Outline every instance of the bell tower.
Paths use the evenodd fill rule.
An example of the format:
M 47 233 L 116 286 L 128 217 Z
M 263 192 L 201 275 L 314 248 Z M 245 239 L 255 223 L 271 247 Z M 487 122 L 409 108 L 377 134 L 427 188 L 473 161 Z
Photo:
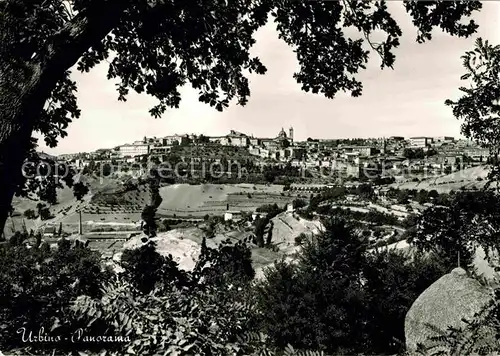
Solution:
M 289 130 L 289 138 L 291 142 L 293 142 L 294 136 L 294 131 L 293 127 L 290 127 Z

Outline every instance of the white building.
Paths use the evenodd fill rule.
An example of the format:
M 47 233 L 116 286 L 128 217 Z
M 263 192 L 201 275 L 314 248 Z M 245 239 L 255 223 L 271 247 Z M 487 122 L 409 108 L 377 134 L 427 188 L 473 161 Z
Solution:
M 242 212 L 240 211 L 226 211 L 224 215 L 224 220 L 226 221 L 230 221 L 230 220 L 234 221 L 241 220 L 242 216 Z
M 179 135 L 175 134 L 177 135 L 166 136 L 161 139 L 161 145 L 164 146 L 180 145 L 185 143 L 189 143 L 190 139 L 188 135 Z
M 247 147 L 249 144 L 249 137 L 246 135 L 242 133 L 231 130 L 229 135 L 226 136 L 226 141 L 225 139 L 223 144 L 222 142 L 223 146 L 224 144 L 232 146 L 243 147 Z
M 412 137 L 408 140 L 410 141 L 410 146 L 416 148 L 423 148 L 427 147 L 433 143 L 433 139 L 430 137 Z
M 149 144 L 145 144 L 141 143 L 143 144 L 126 144 L 118 147 L 120 157 L 122 158 L 127 157 L 132 157 L 149 154 Z

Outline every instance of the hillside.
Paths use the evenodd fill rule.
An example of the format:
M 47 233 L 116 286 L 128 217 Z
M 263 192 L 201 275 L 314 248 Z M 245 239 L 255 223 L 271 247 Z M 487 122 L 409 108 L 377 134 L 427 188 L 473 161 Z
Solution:
M 484 165 L 463 170 L 435 178 L 430 178 L 417 182 L 412 182 L 394 183 L 390 186 L 400 189 L 435 190 L 441 193 L 447 193 L 453 190 L 458 190 L 462 187 L 469 189 L 475 187 L 479 189 L 484 187 L 486 178 L 489 170 L 488 166 Z
M 268 185 L 234 184 L 236 185 L 222 184 L 221 185 L 213 184 L 191 185 L 187 184 L 175 184 L 160 188 L 160 194 L 163 200 L 158 209 L 158 214 L 168 216 L 175 214 L 179 216 L 184 215 L 202 216 L 206 214 L 221 214 L 226 210 L 228 204 L 230 210 L 240 210 L 253 211 L 261 205 L 277 203 L 280 205 L 284 205 L 295 198 L 293 195 L 288 196 L 283 193 L 283 186 L 279 185 Z

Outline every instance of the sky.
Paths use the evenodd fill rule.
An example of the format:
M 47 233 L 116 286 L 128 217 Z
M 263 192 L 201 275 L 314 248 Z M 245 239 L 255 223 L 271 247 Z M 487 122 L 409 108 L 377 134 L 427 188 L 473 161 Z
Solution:
M 189 87 L 181 88 L 182 100 L 179 109 L 170 109 L 159 119 L 152 118 L 147 111 L 156 104 L 155 99 L 145 94 L 130 93 L 127 102 L 118 102 L 115 82 L 106 80 L 107 63 L 100 64 L 89 73 L 74 73 L 73 78 L 78 84 L 77 97 L 82 116 L 69 125 L 67 138 L 61 139 L 57 148 L 47 148 L 40 139 L 40 150 L 53 154 L 87 152 L 102 148 L 110 148 L 147 137 L 187 133 L 211 135 L 225 135 L 232 129 L 259 137 L 275 137 L 282 128 L 294 127 L 294 140 L 304 140 L 308 138 L 343 138 L 403 136 L 460 136 L 460 122 L 454 118 L 450 108 L 444 105 L 444 100 L 459 98 L 460 77 L 464 72 L 460 56 L 473 47 L 474 40 L 480 36 L 496 44 L 500 42 L 500 1 L 485 1 L 481 11 L 473 17 L 480 26 L 477 34 L 469 39 L 455 38 L 439 31 L 434 31 L 432 41 L 422 44 L 415 43 L 416 31 L 404 10 L 401 2 L 390 2 L 389 7 L 403 31 L 400 47 L 396 51 L 396 62 L 393 69 L 380 70 L 380 58 L 373 53 L 367 69 L 358 75 L 364 86 L 363 95 L 357 98 L 341 93 L 334 99 L 327 99 L 321 95 L 302 92 L 292 76 L 299 67 L 292 49 L 279 39 L 272 21 L 256 33 L 257 42 L 252 49 L 252 55 L 258 55 L 269 71 L 263 76 L 250 76 L 251 97 L 245 107 L 233 105 L 221 113 L 208 105 L 198 102 L 198 93 Z

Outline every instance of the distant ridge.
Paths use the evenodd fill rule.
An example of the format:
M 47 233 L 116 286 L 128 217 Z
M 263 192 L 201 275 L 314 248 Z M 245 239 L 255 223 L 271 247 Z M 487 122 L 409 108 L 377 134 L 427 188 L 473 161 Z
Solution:
M 45 160 L 56 160 L 56 156 L 48 154 L 44 152 L 37 152 L 37 156 L 38 155 L 40 159 Z

